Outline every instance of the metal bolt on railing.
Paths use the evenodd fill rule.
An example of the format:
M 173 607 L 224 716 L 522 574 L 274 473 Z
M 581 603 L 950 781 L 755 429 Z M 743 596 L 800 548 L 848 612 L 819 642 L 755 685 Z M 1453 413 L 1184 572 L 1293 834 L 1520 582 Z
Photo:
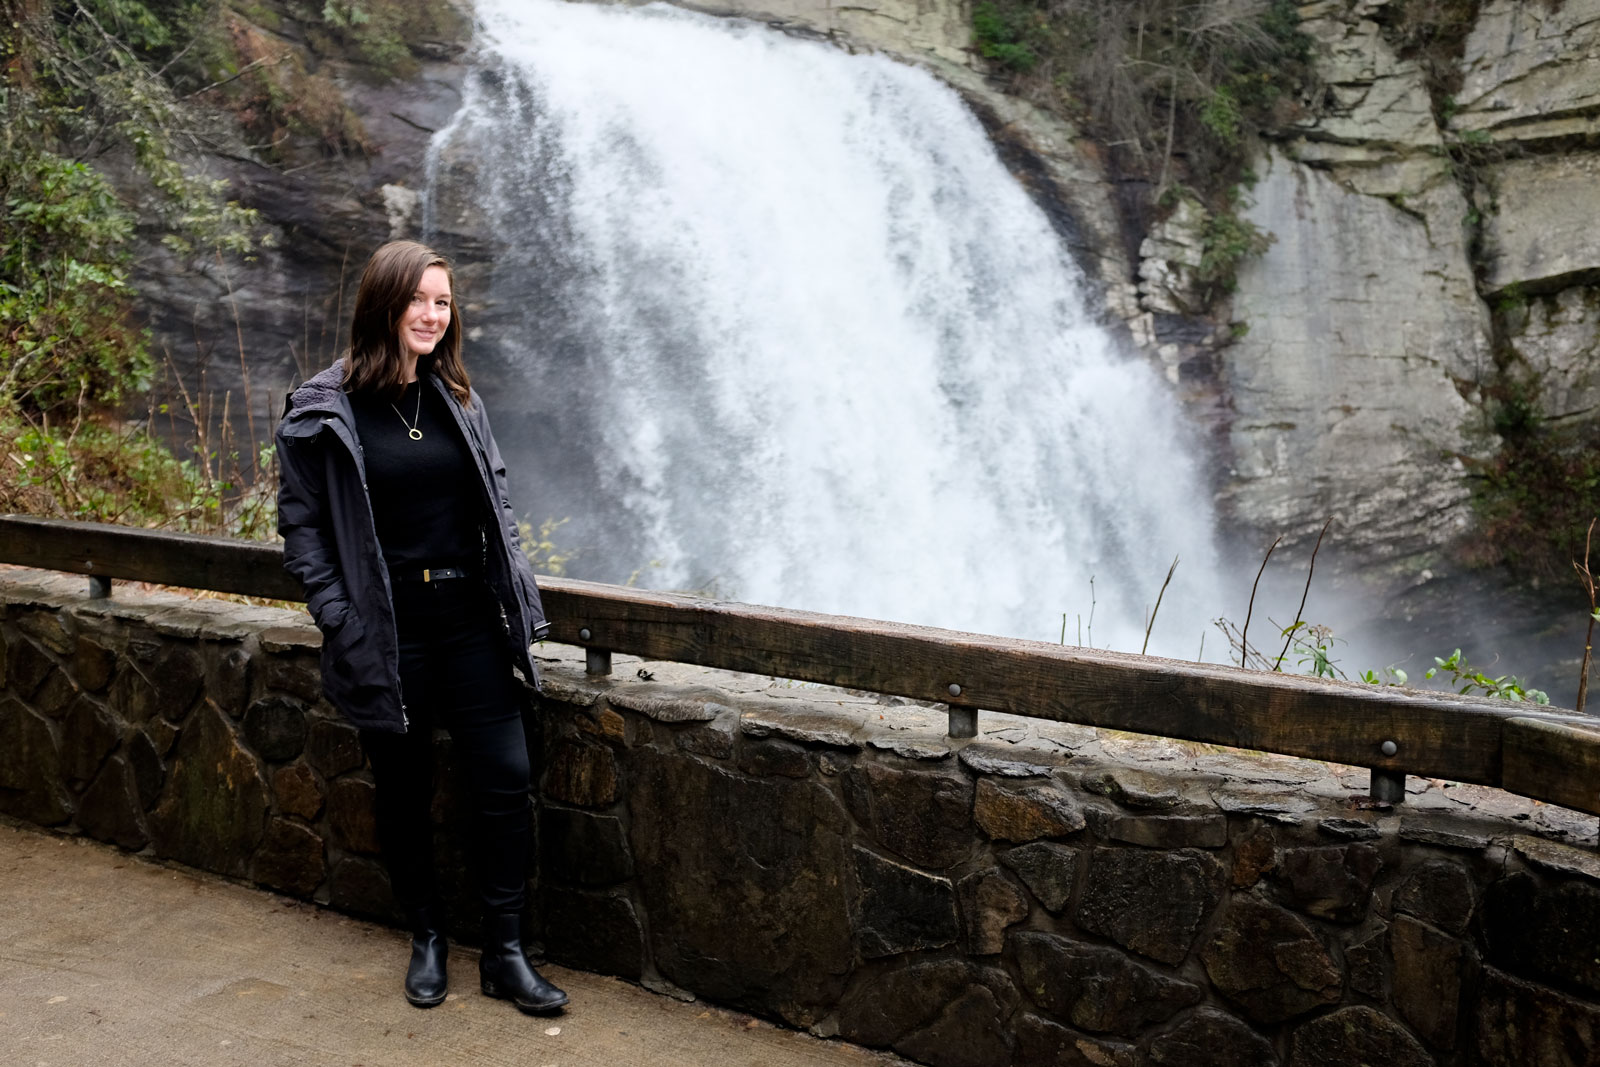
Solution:
M 1369 792 L 1371 799 L 1379 803 L 1394 805 L 1404 803 L 1406 774 L 1402 771 L 1372 768 L 1370 774 Z M 1378 748 L 1384 757 L 1392 757 L 1398 753 L 1398 744 L 1392 740 L 1384 740 Z

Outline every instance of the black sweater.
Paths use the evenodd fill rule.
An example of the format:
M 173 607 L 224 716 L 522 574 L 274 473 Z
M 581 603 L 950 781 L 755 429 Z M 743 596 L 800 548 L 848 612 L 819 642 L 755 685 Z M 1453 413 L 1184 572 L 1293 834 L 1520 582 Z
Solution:
M 351 393 L 349 398 L 355 415 L 378 539 L 388 567 L 409 569 L 451 566 L 475 568 L 480 562 L 484 513 L 480 481 L 463 436 L 439 391 L 421 380 L 409 384 L 400 398 L 392 403 L 370 393 Z M 413 440 L 407 428 L 414 423 L 422 438 Z

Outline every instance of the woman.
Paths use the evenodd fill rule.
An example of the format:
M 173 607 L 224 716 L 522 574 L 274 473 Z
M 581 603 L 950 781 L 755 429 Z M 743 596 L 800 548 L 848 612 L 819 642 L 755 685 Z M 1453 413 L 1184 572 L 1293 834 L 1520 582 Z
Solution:
M 512 666 L 538 684 L 528 646 L 548 628 L 509 504 L 504 464 L 460 358 L 462 330 L 449 263 L 416 242 L 396 241 L 377 249 L 363 271 L 353 313 L 348 354 L 294 391 L 276 437 L 281 474 L 278 514 L 287 570 L 303 582 L 309 610 L 323 634 L 322 667 L 325 695 L 357 725 L 375 777 L 378 835 L 394 893 L 411 921 L 414 937 L 404 994 L 418 1008 L 436 1005 L 445 999 L 447 948 L 432 859 L 432 731 L 447 728 L 469 787 L 485 932 L 480 971 L 482 991 L 534 1014 L 559 1010 L 569 998 L 529 966 L 519 937 L 529 839 L 529 762 L 521 714 L 523 699 Z

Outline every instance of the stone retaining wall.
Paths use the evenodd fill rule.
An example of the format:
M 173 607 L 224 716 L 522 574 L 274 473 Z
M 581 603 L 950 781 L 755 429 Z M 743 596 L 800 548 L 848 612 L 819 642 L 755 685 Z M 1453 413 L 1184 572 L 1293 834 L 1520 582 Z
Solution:
M 1490 790 L 1413 780 L 1407 804 L 1392 810 L 1364 806 L 1365 771 L 984 715 L 977 740 L 947 741 L 941 712 L 895 700 L 619 657 L 613 678 L 587 679 L 579 657 L 558 650 L 530 720 L 539 776 L 534 923 L 549 959 L 736 1007 L 940 1066 L 1000 1064 L 1195 1067 L 1476 1064 L 1536 1067 L 1600 1063 L 1600 867 L 1593 819 Z M 355 912 L 383 916 L 393 911 L 373 836 L 371 783 L 355 733 L 318 699 L 315 631 L 301 613 L 160 595 L 84 600 L 81 581 L 12 570 L 0 576 L 0 811 Z M 467 898 L 450 789 L 436 810 L 453 899 Z

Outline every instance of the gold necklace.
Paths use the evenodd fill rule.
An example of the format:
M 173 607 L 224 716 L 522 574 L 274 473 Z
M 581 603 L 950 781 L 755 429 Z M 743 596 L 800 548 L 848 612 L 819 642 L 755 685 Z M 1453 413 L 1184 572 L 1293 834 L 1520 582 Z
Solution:
M 419 428 L 420 422 L 420 405 L 422 396 L 420 383 L 418 383 L 417 409 L 412 422 L 408 423 L 396 405 L 391 401 L 391 406 L 408 430 L 408 436 L 413 440 L 421 440 L 423 435 Z

